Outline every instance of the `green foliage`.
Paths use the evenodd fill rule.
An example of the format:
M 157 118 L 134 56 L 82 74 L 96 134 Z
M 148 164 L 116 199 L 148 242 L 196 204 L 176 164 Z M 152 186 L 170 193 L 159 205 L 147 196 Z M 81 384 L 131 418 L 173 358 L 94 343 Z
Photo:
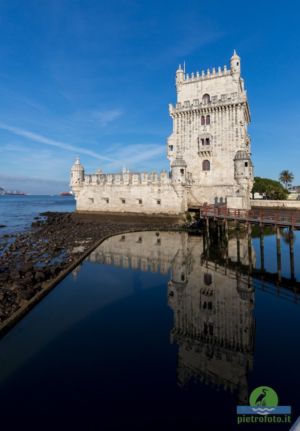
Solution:
M 252 191 L 253 197 L 255 193 L 259 193 L 265 197 L 266 199 L 275 200 L 283 200 L 287 199 L 288 193 L 286 189 L 281 185 L 279 181 L 272 180 L 267 178 L 255 177 L 254 179 L 254 183 Z
M 190 212 L 188 212 L 185 214 L 186 218 L 186 222 L 191 222 L 192 220 L 192 216 Z
M 294 176 L 293 173 L 287 170 L 284 170 L 280 173 L 279 178 L 280 182 L 284 184 L 286 189 L 287 188 L 290 187 L 293 180 L 294 180 Z

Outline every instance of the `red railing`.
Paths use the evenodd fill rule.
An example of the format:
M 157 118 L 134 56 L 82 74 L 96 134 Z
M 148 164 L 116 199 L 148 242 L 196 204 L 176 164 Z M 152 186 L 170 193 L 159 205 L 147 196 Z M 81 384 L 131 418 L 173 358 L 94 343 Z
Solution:
M 207 204 L 200 207 L 200 214 L 205 217 L 222 218 L 233 220 L 247 221 L 257 223 L 266 224 L 270 224 L 283 225 L 295 227 L 300 227 L 300 211 L 295 211 L 264 209 L 253 209 L 249 210 L 233 209 L 228 208 L 225 206 L 216 206 Z

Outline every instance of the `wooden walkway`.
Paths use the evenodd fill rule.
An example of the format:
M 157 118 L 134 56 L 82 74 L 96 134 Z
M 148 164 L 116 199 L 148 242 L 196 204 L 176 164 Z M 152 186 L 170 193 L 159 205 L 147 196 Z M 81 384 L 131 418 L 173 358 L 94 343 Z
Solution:
M 200 216 L 203 218 L 211 218 L 215 219 L 250 223 L 253 224 L 257 224 L 261 226 L 266 225 L 271 225 L 281 227 L 289 227 L 293 229 L 300 229 L 300 211 L 292 210 L 257 209 L 243 210 L 231 209 L 223 206 L 219 207 L 211 205 L 204 205 L 200 207 Z

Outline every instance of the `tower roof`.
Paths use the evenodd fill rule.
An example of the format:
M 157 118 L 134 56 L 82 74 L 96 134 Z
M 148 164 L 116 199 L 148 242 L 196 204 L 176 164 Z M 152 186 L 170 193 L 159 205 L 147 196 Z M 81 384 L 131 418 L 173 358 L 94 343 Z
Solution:
M 240 58 L 236 52 L 236 51 L 234 48 L 233 54 L 231 58 L 231 59 L 236 58 L 240 59 L 238 58 Z
M 187 164 L 181 155 L 177 155 L 176 159 L 171 163 L 171 167 L 187 167 Z
M 76 170 L 81 169 L 83 170 L 83 167 L 80 161 L 79 155 L 76 159 L 75 163 L 73 165 L 72 169 L 78 169 Z

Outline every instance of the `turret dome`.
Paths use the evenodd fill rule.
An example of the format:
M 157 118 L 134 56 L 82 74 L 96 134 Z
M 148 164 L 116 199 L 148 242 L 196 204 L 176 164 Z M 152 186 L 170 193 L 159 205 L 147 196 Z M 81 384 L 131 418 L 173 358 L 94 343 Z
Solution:
M 79 157 L 78 156 L 75 162 L 72 167 L 72 170 L 80 171 L 82 170 L 83 172 L 84 168 L 80 161 Z
M 180 156 L 177 156 L 175 160 L 171 163 L 171 168 L 176 167 L 187 167 L 187 163 L 185 161 L 182 156 L 178 155 Z
M 250 156 L 249 153 L 248 153 L 244 150 L 240 150 L 235 154 L 234 161 L 241 160 L 250 160 Z

